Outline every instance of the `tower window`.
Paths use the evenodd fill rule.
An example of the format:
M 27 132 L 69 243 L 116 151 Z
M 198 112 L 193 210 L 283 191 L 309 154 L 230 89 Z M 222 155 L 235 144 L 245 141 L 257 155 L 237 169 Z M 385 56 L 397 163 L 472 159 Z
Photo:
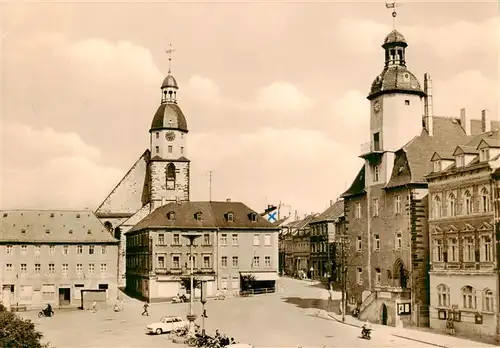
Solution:
M 410 105 L 410 100 L 405 100 L 405 105 Z
M 172 190 L 175 189 L 176 173 L 176 169 L 174 164 L 173 163 L 169 163 L 167 166 L 166 173 L 166 182 L 167 188 L 168 190 Z
M 155 153 L 159 153 L 159 146 L 155 146 Z
M 170 144 L 168 147 L 168 153 L 172 153 L 173 148 Z
M 181 154 L 182 156 L 184 153 L 184 147 L 182 147 L 180 148 Z
M 155 132 L 156 139 L 160 138 L 159 137 L 159 132 Z

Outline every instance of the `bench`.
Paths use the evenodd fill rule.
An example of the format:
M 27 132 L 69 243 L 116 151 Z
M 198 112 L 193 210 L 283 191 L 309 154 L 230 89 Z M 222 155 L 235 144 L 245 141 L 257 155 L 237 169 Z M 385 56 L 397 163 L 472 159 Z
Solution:
M 11 310 L 12 312 L 27 311 L 27 306 L 25 305 L 11 305 Z

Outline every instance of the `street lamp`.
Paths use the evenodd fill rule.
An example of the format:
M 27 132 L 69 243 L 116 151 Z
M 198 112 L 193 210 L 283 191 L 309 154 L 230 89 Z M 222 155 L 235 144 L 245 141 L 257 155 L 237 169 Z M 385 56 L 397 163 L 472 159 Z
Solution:
M 340 248 L 340 254 L 341 274 L 341 278 L 342 298 L 341 303 L 342 319 L 343 323 L 345 321 L 346 303 L 346 288 L 347 268 L 347 264 L 346 259 L 348 255 L 350 248 L 350 236 L 343 234 L 339 234 L 336 239 L 337 244 L 339 244 Z
M 189 327 L 188 331 L 190 335 L 195 335 L 195 330 L 194 321 L 196 320 L 196 316 L 193 312 L 194 294 L 195 296 L 194 285 L 194 269 L 193 254 L 192 250 L 194 242 L 197 238 L 201 237 L 202 235 L 201 233 L 193 232 L 187 232 L 182 234 L 182 236 L 188 239 L 190 243 L 189 246 L 190 276 L 190 289 L 191 293 L 190 296 L 190 300 L 189 313 L 186 318 L 188 319 L 189 323 Z

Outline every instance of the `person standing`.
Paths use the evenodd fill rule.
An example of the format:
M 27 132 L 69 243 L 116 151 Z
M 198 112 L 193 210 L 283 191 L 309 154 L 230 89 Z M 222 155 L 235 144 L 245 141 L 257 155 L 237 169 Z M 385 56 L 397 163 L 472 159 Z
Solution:
M 95 300 L 92 302 L 92 310 L 94 314 L 97 310 L 97 304 Z
M 149 316 L 148 309 L 149 306 L 147 302 L 145 302 L 143 308 L 142 316 L 145 316 L 143 315 Z

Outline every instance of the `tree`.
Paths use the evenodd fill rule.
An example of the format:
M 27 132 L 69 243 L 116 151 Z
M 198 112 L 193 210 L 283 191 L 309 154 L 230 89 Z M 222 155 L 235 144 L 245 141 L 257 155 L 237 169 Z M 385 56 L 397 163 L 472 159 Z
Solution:
M 28 348 L 49 348 L 48 344 L 40 342 L 43 337 L 43 334 L 35 329 L 35 325 L 31 320 L 22 318 L 14 313 L 9 311 L 0 303 L 0 347 L 9 348 L 15 348 L 19 347 Z
M 185 288 L 187 293 L 189 293 L 191 292 L 191 288 L 190 277 L 182 277 L 181 280 L 181 285 Z M 193 280 L 193 284 L 195 289 L 200 289 L 201 287 L 201 281 L 197 280 L 199 279 L 194 278 Z
M 255 276 L 248 274 L 250 275 L 242 275 L 241 278 L 241 290 L 244 291 L 252 289 L 253 285 L 256 280 Z

